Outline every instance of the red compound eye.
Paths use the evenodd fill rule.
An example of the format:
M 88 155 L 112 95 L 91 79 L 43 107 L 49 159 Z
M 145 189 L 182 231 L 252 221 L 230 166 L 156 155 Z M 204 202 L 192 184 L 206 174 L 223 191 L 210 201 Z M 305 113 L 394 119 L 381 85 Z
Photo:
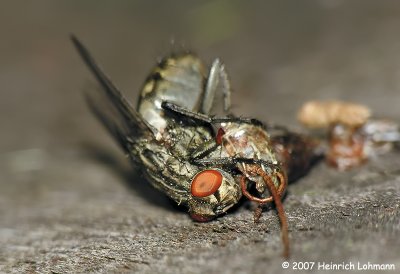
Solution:
M 211 195 L 217 191 L 220 186 L 222 182 L 223 177 L 222 177 L 221 173 L 216 170 L 206 170 L 197 174 L 194 178 L 191 185 L 191 194 L 195 197 L 205 197 Z
M 225 131 L 221 128 L 219 128 L 216 136 L 216 143 L 219 145 L 223 144 L 222 143 L 222 138 L 225 133 Z

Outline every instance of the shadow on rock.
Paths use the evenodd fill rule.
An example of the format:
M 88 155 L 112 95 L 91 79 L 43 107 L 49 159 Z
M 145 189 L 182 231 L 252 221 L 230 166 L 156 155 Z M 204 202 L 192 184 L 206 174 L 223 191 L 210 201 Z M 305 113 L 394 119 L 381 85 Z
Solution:
M 153 187 L 151 185 L 140 173 L 138 169 L 139 168 L 129 164 L 129 159 L 124 162 L 116 155 L 109 150 L 107 150 L 100 146 L 86 143 L 85 142 L 82 146 L 83 155 L 90 159 L 94 160 L 120 177 L 125 185 L 131 190 L 135 192 L 140 196 L 153 205 L 175 211 L 183 211 L 183 209 L 177 205 L 164 194 Z

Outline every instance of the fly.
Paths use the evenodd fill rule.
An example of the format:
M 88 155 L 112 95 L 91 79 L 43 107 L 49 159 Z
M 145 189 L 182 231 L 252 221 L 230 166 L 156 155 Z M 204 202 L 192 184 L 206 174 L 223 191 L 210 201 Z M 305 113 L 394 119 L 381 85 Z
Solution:
M 284 216 L 281 199 L 293 170 L 300 167 L 305 171 L 313 155 L 311 143 L 300 136 L 285 130 L 280 134 L 270 137 L 268 133 L 269 128 L 255 119 L 232 117 L 214 118 L 211 114 L 215 107 L 216 97 L 223 96 L 223 110 L 226 114 L 230 108 L 230 85 L 223 65 L 217 58 L 208 71 L 198 57 L 188 53 L 169 57 L 160 62 L 145 81 L 135 110 L 100 68 L 87 50 L 73 35 L 72 41 L 84 61 L 102 87 L 93 94 L 86 94 L 87 101 L 92 111 L 107 129 L 136 166 L 140 168 L 151 184 L 179 204 L 185 205 L 191 217 L 197 221 L 208 221 L 226 212 L 239 201 L 242 195 L 262 205 L 275 200 L 284 232 L 285 256 L 289 253 L 287 230 L 287 222 Z M 248 191 L 249 183 L 255 183 L 258 198 Z M 308 149 L 307 154 L 298 161 L 293 161 L 290 156 L 303 154 Z M 258 215 L 257 220 L 261 212 L 261 206 Z
M 226 212 L 240 200 L 242 194 L 234 174 L 229 170 L 214 166 L 206 168 L 194 164 L 189 161 L 191 153 L 206 140 L 213 139 L 212 129 L 204 126 L 199 126 L 189 122 L 182 126 L 182 122 L 165 114 L 161 107 L 162 98 L 168 92 L 161 92 L 163 88 L 177 92 L 192 92 L 195 85 L 197 89 L 191 95 L 193 110 L 207 111 L 210 107 L 203 98 L 211 98 L 215 93 L 215 89 L 223 69 L 218 61 L 215 61 L 206 80 L 201 64 L 195 70 L 191 65 L 197 58 L 189 54 L 170 58 L 160 64 L 146 82 L 136 111 L 111 81 L 103 72 L 94 60 L 86 48 L 78 41 L 76 37 L 72 36 L 72 41 L 84 61 L 100 84 L 102 88 L 94 94 L 86 94 L 87 101 L 92 111 L 107 129 L 136 166 L 141 168 L 145 176 L 152 185 L 163 192 L 177 203 L 187 206 L 189 213 L 194 220 L 201 221 L 208 221 Z M 190 67 L 194 81 L 181 82 L 180 73 L 187 72 Z M 166 76 L 166 72 L 171 72 L 170 68 L 177 70 Z M 168 100 L 175 98 L 172 93 Z M 160 91 L 158 95 L 153 93 Z
M 241 174 L 239 183 L 243 194 L 250 200 L 259 203 L 254 216 L 256 222 L 260 218 L 262 207 L 266 203 L 274 201 L 277 209 L 281 224 L 284 247 L 284 257 L 289 257 L 289 248 L 288 225 L 281 200 L 287 186 L 288 178 L 293 179 L 304 174 L 319 156 L 317 152 L 318 142 L 311 138 L 290 131 L 283 127 L 274 125 L 265 125 L 256 119 L 235 117 L 217 118 L 207 116 L 200 113 L 191 112 L 177 105 L 167 102 L 162 103 L 163 108 L 182 117 L 190 118 L 199 123 L 205 123 L 216 128 L 215 140 L 208 140 L 193 153 L 191 161 L 199 166 L 220 165 L 233 170 L 237 168 Z M 252 194 L 248 191 L 249 182 L 254 184 L 260 198 Z M 268 132 L 272 132 L 272 138 Z

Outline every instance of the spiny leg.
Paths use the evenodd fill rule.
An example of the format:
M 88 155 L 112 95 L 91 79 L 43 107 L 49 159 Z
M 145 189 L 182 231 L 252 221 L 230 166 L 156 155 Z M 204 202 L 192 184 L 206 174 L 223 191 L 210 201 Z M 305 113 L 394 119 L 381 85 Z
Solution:
M 201 113 L 193 112 L 185 108 L 175 104 L 167 101 L 163 101 L 161 105 L 163 109 L 164 109 L 178 115 L 197 121 L 210 124 L 227 123 L 231 122 L 238 123 L 245 123 L 263 127 L 265 125 L 260 121 L 253 118 L 233 117 L 229 117 L 215 118 Z
M 194 159 L 190 160 L 193 164 L 207 166 L 213 165 L 226 166 L 235 166 L 238 164 L 256 164 L 261 165 L 272 168 L 273 169 L 277 168 L 281 168 L 281 166 L 277 163 L 273 162 L 269 162 L 261 159 L 248 158 L 238 157 L 222 157 L 218 158 Z
M 185 108 L 168 101 L 164 101 L 160 104 L 163 109 L 168 111 L 176 115 L 182 116 L 193 120 L 209 124 L 211 124 L 212 118 L 206 115 L 201 113 L 193 112 Z
M 193 152 L 191 154 L 191 158 L 193 161 L 199 159 L 201 159 L 207 156 L 219 146 L 215 140 L 213 139 L 211 139 L 206 141 Z

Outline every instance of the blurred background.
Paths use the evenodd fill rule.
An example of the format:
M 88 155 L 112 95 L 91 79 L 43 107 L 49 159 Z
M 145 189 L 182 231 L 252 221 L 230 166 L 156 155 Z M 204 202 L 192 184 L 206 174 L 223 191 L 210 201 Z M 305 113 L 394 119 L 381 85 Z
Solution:
M 236 114 L 297 127 L 296 112 L 303 102 L 312 99 L 342 99 L 364 104 L 370 107 L 375 115 L 400 121 L 400 1 L 344 1 L 340 0 L 298 1 L 51 1 L 34 1 L 2 1 L 0 5 L 0 225 L 0 271 L 27 270 L 56 271 L 61 262 L 68 266 L 57 270 L 75 272 L 74 267 L 90 262 L 93 266 L 79 269 L 84 272 L 108 269 L 106 259 L 84 261 L 85 255 L 80 254 L 79 241 L 86 244 L 88 254 L 97 254 L 99 242 L 108 247 L 107 242 L 110 238 L 109 226 L 116 233 L 142 230 L 146 223 L 165 225 L 182 222 L 185 226 L 194 227 L 193 223 L 181 212 L 175 210 L 164 197 L 141 185 L 146 190 L 138 192 L 125 184 L 112 165 L 125 165 L 122 172 L 129 173 L 125 159 L 110 138 L 88 111 L 82 95 L 85 88 L 93 86 L 95 82 L 73 48 L 68 36 L 73 33 L 86 45 L 107 73 L 131 101 L 135 103 L 143 81 L 158 59 L 176 49 L 190 49 L 197 53 L 209 65 L 216 56 L 225 63 L 232 84 L 234 110 Z M 157 272 L 151 259 L 153 250 L 135 255 L 149 263 L 143 269 Z M 172 268 L 182 266 L 172 259 Z M 95 225 L 103 233 L 90 231 Z M 331 255 L 328 241 L 324 250 Z M 130 262 L 130 268 L 135 269 L 137 262 Z M 246 215 L 251 223 L 251 212 L 245 211 Z M 167 260 L 160 264 L 167 267 L 171 262 Z M 331 176 L 333 172 L 324 170 Z M 164 250 L 160 254 L 170 254 Z M 279 250 L 279 238 L 276 245 Z
M 3 2 L 0 13 L 2 42 L 0 50 L 1 118 L 2 131 L 0 142 L 1 152 L 24 148 L 39 147 L 53 148 L 66 145 L 73 146 L 84 138 L 92 140 L 94 120 L 89 115 L 82 99 L 82 92 L 87 84 L 94 81 L 71 46 L 69 36 L 72 32 L 83 41 L 118 86 L 135 102 L 142 83 L 157 59 L 180 47 L 193 50 L 209 64 L 217 56 L 225 62 L 234 90 L 233 99 L 236 113 L 284 123 L 295 124 L 295 111 L 305 100 L 335 98 L 365 103 L 381 116 L 398 117 L 400 62 L 400 39 L 398 34 L 400 5 L 393 1 L 385 1 L 378 4 L 374 1 L 338 1 L 325 0 L 300 2 L 282 1 L 203 1 L 199 3 L 189 3 L 185 1 L 159 2 L 135 1 L 40 1 L 33 3 L 24 3 L 17 1 Z

